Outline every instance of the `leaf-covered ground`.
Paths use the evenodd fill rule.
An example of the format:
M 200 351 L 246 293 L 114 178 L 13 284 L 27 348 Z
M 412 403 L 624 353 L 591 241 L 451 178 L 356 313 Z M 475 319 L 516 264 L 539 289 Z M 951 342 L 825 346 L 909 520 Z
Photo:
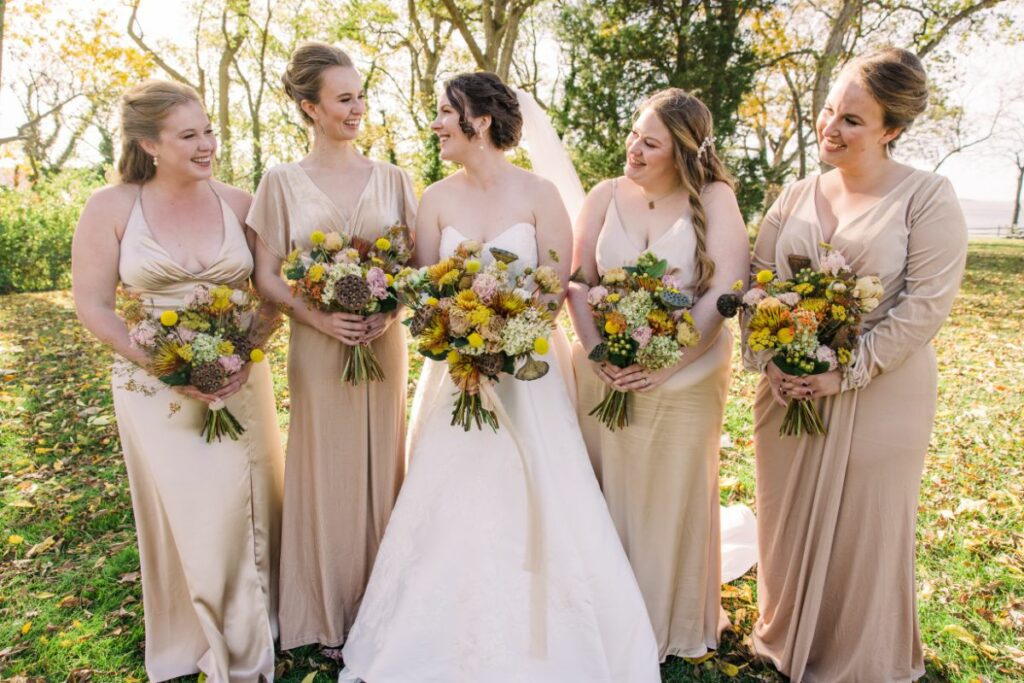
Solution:
M 19 681 L 144 681 L 139 568 L 127 480 L 120 455 L 109 390 L 109 355 L 77 324 L 67 292 L 0 297 L 0 679 Z M 927 653 L 929 681 L 1012 681 L 1024 679 L 1024 364 L 1020 300 L 1024 299 L 1024 244 L 1004 241 L 971 243 L 967 277 L 952 318 L 937 339 L 941 378 L 938 416 L 921 494 L 917 552 L 920 615 Z M 782 681 L 780 675 L 750 659 L 748 635 L 757 611 L 753 573 L 723 588 L 724 603 L 735 625 L 717 655 L 700 662 L 671 661 L 663 670 L 664 681 Z M 755 504 L 750 419 L 753 378 L 738 372 L 733 379 L 722 462 L 722 500 Z M 297 682 L 318 671 L 317 682 L 333 681 L 337 668 L 310 647 L 279 657 L 279 679 Z M 282 350 L 284 335 L 279 335 L 273 361 L 282 425 L 287 425 L 287 403 Z

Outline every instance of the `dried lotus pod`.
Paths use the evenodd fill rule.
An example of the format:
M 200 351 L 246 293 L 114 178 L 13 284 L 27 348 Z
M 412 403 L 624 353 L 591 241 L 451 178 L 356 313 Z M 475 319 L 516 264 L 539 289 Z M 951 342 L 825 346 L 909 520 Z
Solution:
M 357 312 L 363 309 L 371 300 L 372 294 L 368 285 L 364 279 L 357 275 L 351 274 L 343 277 L 338 280 L 335 291 L 335 301 L 343 308 L 351 312 Z
M 196 365 L 192 368 L 189 380 L 190 384 L 203 393 L 210 394 L 220 389 L 223 385 L 226 376 L 226 372 L 219 362 L 211 361 L 212 362 L 201 363 Z

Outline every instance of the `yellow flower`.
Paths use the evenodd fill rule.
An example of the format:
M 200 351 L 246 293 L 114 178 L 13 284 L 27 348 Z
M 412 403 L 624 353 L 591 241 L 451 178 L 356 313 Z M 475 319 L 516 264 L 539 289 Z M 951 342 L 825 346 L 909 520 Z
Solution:
M 783 327 L 778 330 L 777 335 L 778 341 L 783 344 L 788 344 L 792 342 L 795 338 L 795 334 L 793 328 L 789 327 Z
M 323 279 L 325 272 L 324 266 L 320 264 L 313 264 L 307 272 L 307 278 L 312 282 L 318 282 Z
M 477 260 L 467 260 L 464 264 L 465 269 L 467 273 L 473 274 L 479 272 L 481 268 L 481 263 Z
M 466 338 L 470 346 L 476 348 L 481 348 L 484 344 L 484 339 L 479 333 L 473 332 Z
M 193 350 L 191 344 L 184 344 L 186 345 L 179 346 L 176 350 L 177 355 L 182 359 L 187 362 L 191 362 L 193 358 Z
M 455 285 L 459 282 L 462 276 L 461 271 L 457 270 L 451 270 L 445 273 L 437 282 L 438 286 L 442 288 Z
M 391 247 L 391 241 L 384 237 L 379 237 L 375 242 L 375 246 L 378 250 L 383 251 L 389 250 Z
M 533 348 L 534 352 L 540 355 L 545 355 L 549 350 L 549 344 L 548 340 L 542 337 L 539 337 L 534 340 Z
M 606 301 L 610 303 L 617 303 L 621 299 L 621 295 L 617 293 L 611 293 L 606 296 Z
M 24 542 L 24 538 L 20 535 L 12 534 L 7 538 L 7 543 L 11 545 L 19 545 Z
M 453 349 L 447 353 L 446 360 L 449 364 L 454 364 L 459 362 L 461 355 L 457 350 Z
M 815 287 L 809 283 L 800 283 L 793 286 L 793 291 L 800 295 L 804 296 L 813 292 Z
M 492 315 L 492 311 L 485 306 L 478 306 L 470 312 L 469 319 L 471 324 L 477 327 L 485 326 L 489 321 Z
M 393 285 L 395 279 L 393 275 L 389 273 L 385 273 L 385 277 L 387 285 L 389 287 Z
M 478 304 L 478 298 L 476 293 L 472 290 L 462 290 L 456 295 L 455 300 L 456 305 L 461 309 L 466 311 L 470 311 L 476 308 Z
M 177 324 L 179 318 L 177 313 L 172 310 L 166 310 L 161 313 L 160 318 L 161 324 L 167 327 L 171 327 Z
M 740 292 L 743 290 L 745 285 L 743 279 L 738 279 L 733 283 L 731 288 L 733 291 Z
M 426 299 L 426 304 L 430 306 L 437 306 L 439 302 L 440 301 L 436 298 L 432 296 L 431 296 Z
M 833 304 L 831 308 L 832 313 L 832 317 L 840 321 L 845 321 L 847 317 L 847 312 L 845 307 L 839 304 Z
M 602 279 L 604 284 L 614 284 L 620 282 L 626 282 L 627 274 L 624 268 L 619 267 L 607 270 Z
M 32 627 L 32 623 L 33 622 L 29 621 L 24 623 L 20 630 L 23 635 L 27 635 Z
M 261 362 L 265 359 L 265 355 L 263 351 L 258 348 L 253 348 L 250 353 L 250 360 L 253 362 Z
M 844 365 L 848 365 L 852 359 L 852 355 L 850 350 L 845 348 L 839 348 L 837 351 L 837 359 L 839 364 Z
M 319 230 L 314 230 L 310 235 L 310 240 L 313 245 L 318 246 L 322 244 L 326 241 L 326 236 L 324 232 Z
M 219 355 L 226 356 L 232 355 L 234 352 L 234 347 L 232 342 L 226 340 L 219 343 L 217 347 L 217 351 Z
M 605 323 L 604 328 L 606 333 L 614 335 L 619 333 L 620 331 L 619 327 L 614 320 L 608 319 Z
M 756 279 L 759 284 L 766 284 L 771 282 L 774 278 L 774 274 L 770 270 L 764 269 L 757 273 Z

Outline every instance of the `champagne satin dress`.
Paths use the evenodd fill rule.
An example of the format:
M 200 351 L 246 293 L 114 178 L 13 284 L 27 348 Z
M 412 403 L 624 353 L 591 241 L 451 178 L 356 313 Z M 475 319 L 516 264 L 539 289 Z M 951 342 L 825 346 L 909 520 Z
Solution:
M 864 331 L 841 393 L 816 402 L 829 433 L 814 437 L 780 437 L 778 431 L 786 409 L 773 402 L 766 379 L 759 384 L 754 409 L 760 551 L 758 576 L 760 615 L 753 636 L 755 651 L 796 682 L 822 683 L 911 681 L 925 673 L 917 616 L 914 579 L 914 547 L 918 494 L 936 408 L 937 368 L 930 342 L 950 313 L 965 264 L 967 236 L 964 218 L 950 181 L 939 175 L 915 170 L 875 205 L 838 225 L 830 241 L 858 275 L 879 275 L 885 288 L 881 305 L 865 318 Z M 781 277 L 792 277 L 787 260 L 792 253 L 810 257 L 816 269 L 823 237 L 815 203 L 817 176 L 790 184 L 765 216 L 755 246 L 754 269 L 775 269 Z M 759 371 L 768 359 L 747 353 L 744 361 Z
M 405 416 L 408 364 L 404 325 L 396 323 L 370 345 L 385 374 L 384 381 L 352 386 L 340 380 L 350 347 L 291 318 L 287 377 L 291 402 L 285 482 L 280 589 L 281 648 L 286 650 L 310 643 L 341 646 L 356 615 L 383 534 L 405 474 Z M 415 199 L 408 175 L 393 165 L 375 161 L 366 187 L 353 207 L 338 207 L 295 162 L 274 167 L 262 179 L 247 220 L 271 252 L 282 259 L 294 248 L 310 249 L 309 235 L 315 230 L 335 231 L 373 240 L 396 223 L 415 224 Z
M 139 367 L 120 358 L 115 361 L 112 376 L 114 406 L 130 484 L 140 555 L 144 611 L 147 676 L 158 682 L 203 671 L 212 683 L 255 683 L 262 677 L 271 681 L 274 673 L 274 640 L 277 636 L 276 597 L 283 462 L 269 363 L 254 363 L 247 383 L 224 403 L 246 429 L 239 439 L 208 443 L 200 434 L 207 404 L 182 396 Z M 147 227 L 139 199 L 132 209 L 121 243 L 119 269 L 121 283 L 156 311 L 179 307 L 196 284 L 242 286 L 250 276 L 254 263 L 240 222 L 222 199 L 224 240 L 215 262 L 197 274 L 184 269 L 163 249 Z
M 634 392 L 629 397 L 630 425 L 613 433 L 588 413 L 603 399 L 607 386 L 595 375 L 582 345 L 574 344 L 580 422 L 591 460 L 645 601 L 657 637 L 660 660 L 669 656 L 696 657 L 717 646 L 719 634 L 729 623 L 720 603 L 721 569 L 719 483 L 719 455 L 722 420 L 730 376 L 732 336 L 724 326 L 717 337 L 699 358 L 652 391 Z M 634 263 L 641 254 L 649 251 L 669 261 L 670 272 L 682 279 L 686 293 L 692 295 L 696 258 L 696 236 L 690 219 L 681 217 L 658 239 L 644 249 L 633 243 L 625 231 L 614 193 L 596 247 L 598 273 Z

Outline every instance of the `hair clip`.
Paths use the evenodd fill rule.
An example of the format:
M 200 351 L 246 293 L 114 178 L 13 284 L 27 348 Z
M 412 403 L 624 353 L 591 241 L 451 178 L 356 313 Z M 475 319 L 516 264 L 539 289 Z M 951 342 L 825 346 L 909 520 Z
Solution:
M 697 153 L 698 158 L 702 158 L 707 150 L 711 149 L 713 142 L 712 138 L 708 136 L 704 138 L 699 147 Z

